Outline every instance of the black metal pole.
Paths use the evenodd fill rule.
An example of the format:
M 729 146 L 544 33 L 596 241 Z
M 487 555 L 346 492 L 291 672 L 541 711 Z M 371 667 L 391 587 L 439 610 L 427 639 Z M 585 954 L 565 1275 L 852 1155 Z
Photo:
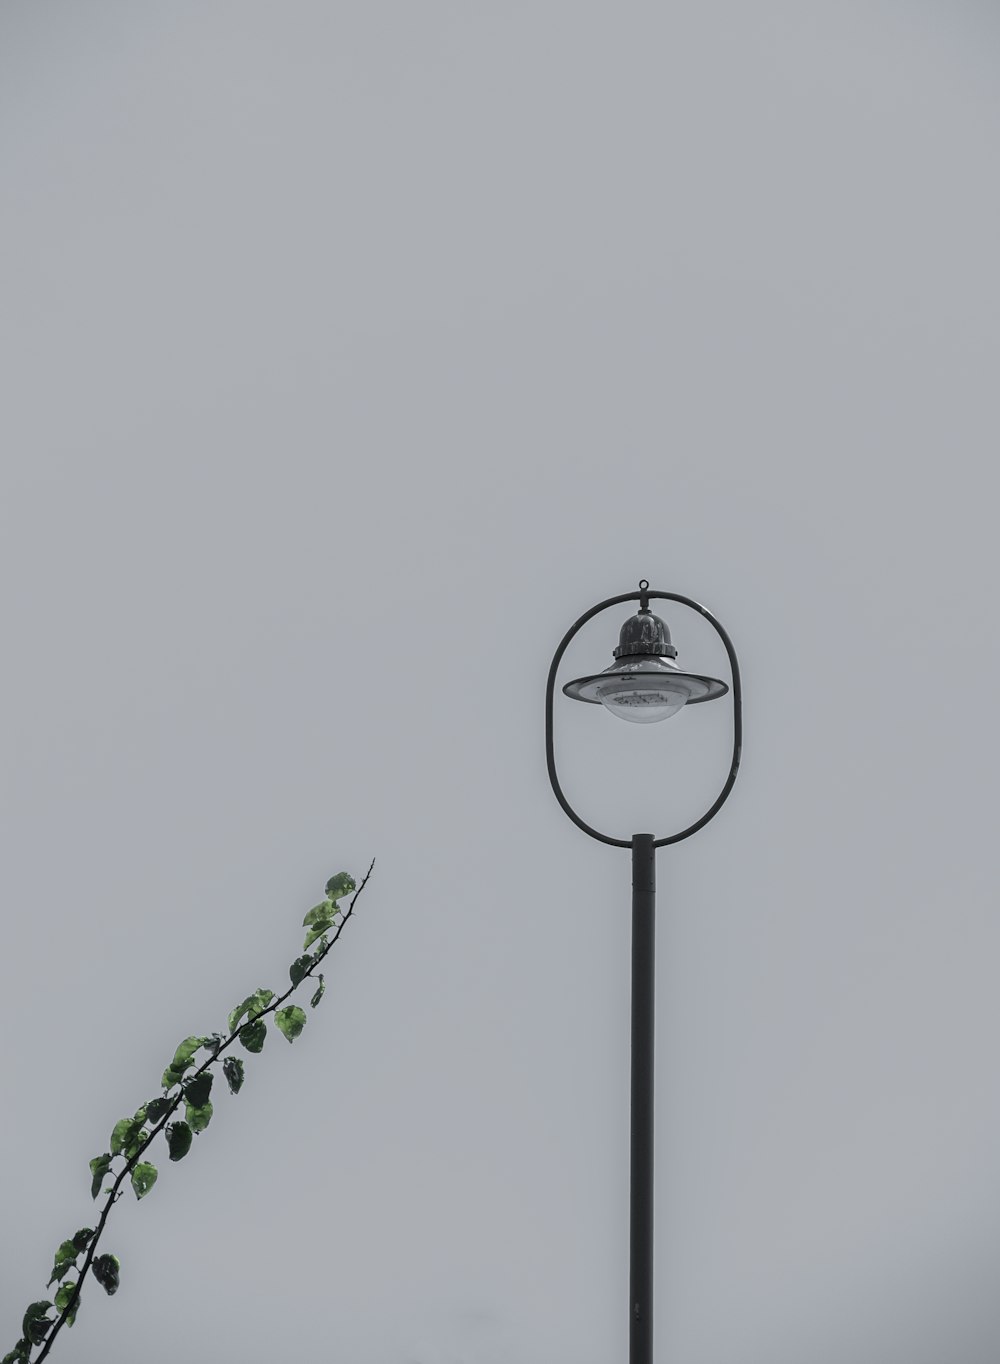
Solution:
M 652 1364 L 653 1297 L 653 1141 L 655 934 L 655 846 L 652 834 L 635 834 L 632 839 L 632 946 L 630 1214 L 630 1364 Z
M 732 791 L 740 765 L 742 749 L 742 691 L 737 653 L 727 632 L 705 607 L 684 595 L 651 589 L 643 579 L 639 591 L 610 597 L 585 612 L 563 637 L 552 659 L 547 680 L 545 702 L 545 740 L 548 775 L 555 796 L 569 818 L 590 837 L 616 847 L 631 848 L 633 875 L 630 1201 L 630 1364 L 652 1364 L 653 1160 L 654 940 L 655 884 L 655 848 L 683 841 L 705 826 L 718 813 Z M 567 648 L 580 629 L 597 614 L 613 606 L 638 600 L 644 609 L 653 598 L 673 601 L 699 612 L 714 628 L 726 649 L 732 675 L 733 747 L 729 773 L 719 794 L 706 812 L 681 831 L 667 836 L 635 835 L 629 841 L 592 828 L 573 808 L 562 789 L 556 770 L 553 704 L 558 668 Z

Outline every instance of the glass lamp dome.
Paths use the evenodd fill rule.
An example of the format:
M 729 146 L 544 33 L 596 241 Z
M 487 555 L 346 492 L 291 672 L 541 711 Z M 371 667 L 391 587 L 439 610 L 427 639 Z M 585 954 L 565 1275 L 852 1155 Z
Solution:
M 665 622 L 643 605 L 638 613 L 626 621 L 621 630 L 619 644 L 613 651 L 615 662 L 601 672 L 576 679 L 564 685 L 563 693 L 573 699 L 601 705 L 620 718 L 633 723 L 655 723 L 678 713 L 683 706 L 719 698 L 729 691 L 727 684 L 714 678 L 681 670 L 675 661 L 677 653 Z

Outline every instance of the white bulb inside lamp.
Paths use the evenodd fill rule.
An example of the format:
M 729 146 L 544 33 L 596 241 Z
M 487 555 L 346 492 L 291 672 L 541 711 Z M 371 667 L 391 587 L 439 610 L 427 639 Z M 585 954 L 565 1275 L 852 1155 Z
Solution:
M 688 689 L 671 688 L 656 676 L 614 677 L 596 688 L 596 696 L 607 710 L 619 718 L 633 723 L 644 724 L 659 722 L 678 713 L 688 699 Z

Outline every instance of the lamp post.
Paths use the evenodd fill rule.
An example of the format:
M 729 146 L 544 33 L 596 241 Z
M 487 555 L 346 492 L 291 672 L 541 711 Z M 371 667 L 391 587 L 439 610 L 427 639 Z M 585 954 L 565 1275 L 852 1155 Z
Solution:
M 608 598 L 584 613 L 564 636 L 551 662 L 546 689 L 546 756 L 549 777 L 555 796 L 566 813 L 586 834 L 606 844 L 631 849 L 632 871 L 631 1113 L 630 1144 L 630 1364 L 652 1364 L 653 1159 L 655 848 L 685 840 L 714 818 L 733 788 L 740 763 L 742 740 L 742 697 L 738 659 L 726 630 L 704 606 L 681 594 L 652 590 L 644 578 L 638 591 Z M 733 753 L 729 774 L 716 800 L 703 815 L 680 832 L 658 838 L 644 832 L 628 839 L 613 837 L 590 826 L 573 809 L 559 784 L 554 757 L 553 701 L 557 670 L 568 644 L 587 621 L 611 606 L 639 600 L 639 611 L 623 624 L 612 664 L 602 672 L 566 682 L 562 692 L 572 699 L 603 706 L 617 717 L 636 723 L 656 722 L 677 714 L 681 708 L 722 697 L 731 690 L 725 682 L 705 675 L 681 671 L 666 623 L 649 611 L 649 599 L 671 600 L 702 614 L 717 631 L 727 651 L 731 671 L 733 715 Z

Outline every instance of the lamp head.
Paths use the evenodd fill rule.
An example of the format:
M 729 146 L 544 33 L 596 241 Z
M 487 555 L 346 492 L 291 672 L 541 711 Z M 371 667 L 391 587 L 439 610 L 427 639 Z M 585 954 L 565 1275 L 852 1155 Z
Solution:
M 663 620 L 649 611 L 647 594 L 648 584 L 644 579 L 641 585 L 640 610 L 621 626 L 618 646 L 613 651 L 614 663 L 600 673 L 576 679 L 564 685 L 563 692 L 570 698 L 603 706 L 619 718 L 635 723 L 653 723 L 675 715 L 684 705 L 715 699 L 726 694 L 729 686 L 718 679 L 682 671 L 675 662 L 677 650 L 671 641 L 669 629 Z

